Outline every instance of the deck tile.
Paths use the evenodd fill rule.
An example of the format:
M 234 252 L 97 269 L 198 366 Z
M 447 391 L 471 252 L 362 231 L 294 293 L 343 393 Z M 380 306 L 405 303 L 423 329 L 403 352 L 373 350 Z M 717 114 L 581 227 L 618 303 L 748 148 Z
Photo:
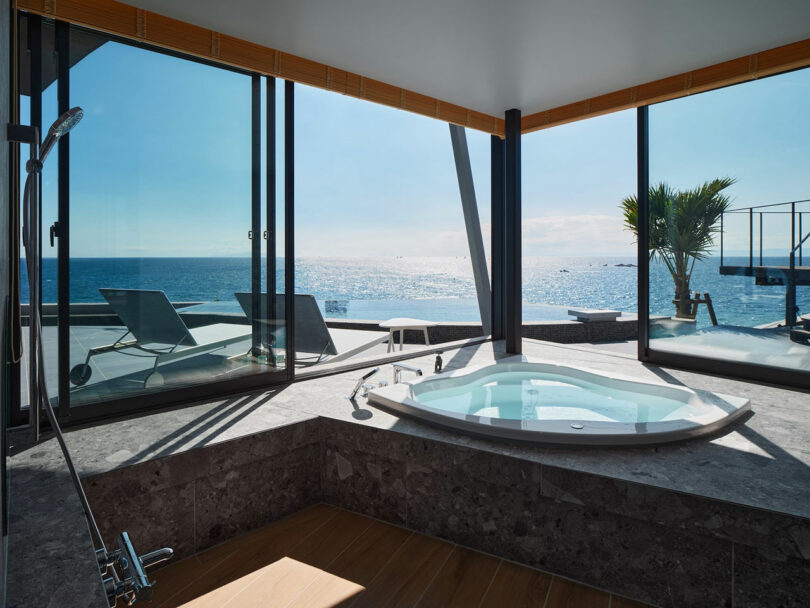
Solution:
M 543 608 L 548 593 L 552 578 L 550 574 L 530 569 L 510 562 L 502 561 L 481 604 L 481 608 L 502 608 L 508 606 L 512 608 Z
M 413 607 L 419 599 L 442 567 L 454 546 L 426 536 L 413 534 L 402 546 L 399 550 L 368 585 L 365 591 L 351 604 L 352 608 L 386 608 Z
M 372 520 L 372 525 L 326 570 L 331 574 L 364 586 L 369 584 L 386 564 L 399 550 L 406 541 L 413 533 L 402 528 L 381 522 Z
M 417 605 L 421 608 L 465 608 L 478 605 L 489 587 L 500 562 L 497 558 L 460 547 L 456 547 Z
M 284 557 L 279 560 L 259 570 L 257 575 L 234 596 L 224 602 L 216 604 L 211 604 L 211 608 L 216 605 L 225 608 L 283 608 L 291 602 L 323 572 L 319 569 L 288 557 Z M 193 608 L 208 608 L 208 604 L 200 605 L 195 603 Z
M 252 579 L 261 568 L 283 557 L 311 534 L 328 523 L 337 512 L 334 508 L 317 505 L 255 531 L 204 551 L 196 556 L 179 561 L 153 573 L 157 582 L 153 601 L 161 608 L 172 608 L 183 605 L 226 586 L 230 593 Z M 224 597 L 222 593 L 215 593 L 215 597 Z M 182 581 L 187 581 L 186 586 L 182 585 Z M 180 579 L 180 584 L 172 579 Z
M 332 608 L 348 606 L 355 597 L 364 590 L 363 586 L 348 580 L 323 571 L 293 602 L 289 604 L 287 608 Z
M 612 600 L 609 593 L 337 508 L 324 505 L 317 505 L 156 571 L 153 576 L 157 581 L 154 605 L 163 608 L 369 608 L 452 608 L 456 607 L 511 608 L 645 608 L 644 604 L 616 596 Z
M 289 553 L 289 557 L 317 568 L 325 568 L 331 563 L 365 532 L 370 526 L 373 520 L 347 511 L 339 511 L 330 520 L 328 525 L 316 533 L 309 536 Z

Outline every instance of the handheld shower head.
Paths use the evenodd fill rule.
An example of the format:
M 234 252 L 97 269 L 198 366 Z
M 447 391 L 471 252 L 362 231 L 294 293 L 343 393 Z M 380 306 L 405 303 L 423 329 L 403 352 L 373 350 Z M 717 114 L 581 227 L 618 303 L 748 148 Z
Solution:
M 77 106 L 65 112 L 52 124 L 44 141 L 40 149 L 40 155 L 39 159 L 40 163 L 44 162 L 49 153 L 58 140 L 73 129 L 83 117 L 83 112 L 82 108 Z

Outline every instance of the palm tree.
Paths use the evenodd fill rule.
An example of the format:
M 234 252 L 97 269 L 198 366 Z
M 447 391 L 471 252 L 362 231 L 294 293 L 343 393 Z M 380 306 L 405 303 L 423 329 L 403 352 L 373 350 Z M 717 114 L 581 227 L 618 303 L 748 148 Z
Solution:
M 665 263 L 674 281 L 677 318 L 690 316 L 691 301 L 689 284 L 695 262 L 704 259 L 713 243 L 715 234 L 720 230 L 715 226 L 723 213 L 729 209 L 730 197 L 720 192 L 735 183 L 735 179 L 727 177 L 713 180 L 690 190 L 678 191 L 663 182 L 649 188 L 649 249 L 651 262 L 657 257 Z M 638 238 L 638 202 L 636 196 L 628 196 L 620 205 L 623 211 L 625 227 Z

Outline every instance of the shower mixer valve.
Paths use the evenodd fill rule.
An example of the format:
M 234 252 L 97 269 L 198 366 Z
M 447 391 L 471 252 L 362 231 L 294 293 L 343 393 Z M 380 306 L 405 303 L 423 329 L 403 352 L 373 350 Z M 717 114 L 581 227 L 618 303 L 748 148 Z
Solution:
M 109 604 L 111 608 L 115 606 L 120 597 L 130 606 L 138 602 L 149 602 L 152 598 L 154 581 L 149 581 L 145 572 L 147 568 L 169 559 L 173 556 L 173 550 L 169 548 L 164 548 L 139 556 L 136 551 L 127 532 L 122 532 L 117 539 L 118 548 L 110 553 L 102 553 L 99 558 L 99 565 L 103 574 L 113 574 L 103 580 Z

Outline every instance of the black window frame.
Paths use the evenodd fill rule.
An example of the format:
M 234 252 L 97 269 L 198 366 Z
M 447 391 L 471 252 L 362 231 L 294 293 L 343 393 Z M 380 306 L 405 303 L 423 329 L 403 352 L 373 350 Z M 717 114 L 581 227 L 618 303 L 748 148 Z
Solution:
M 58 389 L 57 415 L 61 424 L 72 425 L 140 413 L 271 388 L 293 382 L 296 376 L 291 353 L 295 353 L 293 332 L 289 330 L 294 324 L 293 294 L 290 290 L 294 282 L 294 255 L 285 255 L 285 318 L 287 355 L 284 369 L 265 371 L 227 380 L 216 380 L 202 384 L 179 387 L 92 403 L 71 408 L 68 376 L 70 363 L 68 334 L 70 325 L 69 296 L 70 279 L 69 262 L 70 239 L 69 232 L 69 171 L 70 151 L 68 134 L 59 141 L 58 199 L 60 230 L 58 256 L 59 275 L 58 294 Z M 257 104 L 261 81 L 265 81 L 268 93 L 275 92 L 275 78 L 235 67 L 58 20 L 47 20 L 55 25 L 58 56 L 57 94 L 60 113 L 70 107 L 70 33 L 77 30 L 87 32 L 113 42 L 244 75 L 252 78 L 251 154 L 252 158 L 251 185 L 251 206 L 254 214 L 261 204 L 261 177 L 255 173 L 261 169 L 262 116 Z M 268 229 L 275 226 L 276 209 L 275 100 L 267 96 L 265 106 L 267 152 L 265 160 Z M 294 230 L 294 189 L 285 181 L 284 230 Z M 17 390 L 11 405 L 10 417 L 15 425 L 25 423 L 28 417 Z M 285 153 L 293 153 L 294 125 L 285 125 Z M 40 16 L 18 11 L 18 21 L 33 19 L 36 24 L 45 20 Z M 294 175 L 294 157 L 285 158 L 285 178 Z M 41 90 L 36 96 L 31 88 L 31 104 L 41 108 Z M 292 106 L 292 83 L 288 82 L 289 97 L 285 99 L 285 106 Z M 293 241 L 285 234 L 287 253 L 292 253 Z M 262 238 L 263 230 L 253 234 L 255 244 Z M 261 270 L 253 262 L 251 273 L 255 274 Z M 32 54 L 41 58 L 41 50 L 32 50 Z M 273 197 L 269 196 L 271 183 L 273 187 Z M 32 61 L 32 69 L 39 65 Z
M 649 240 L 649 108 L 668 102 L 664 102 L 637 107 L 637 167 L 638 189 L 637 194 L 639 219 L 638 238 L 638 360 L 649 364 L 680 369 L 729 378 L 782 387 L 810 390 L 810 370 L 806 371 L 731 360 L 663 351 L 650 346 L 649 273 L 649 258 L 647 247 Z M 781 71 L 763 78 L 773 78 L 792 72 L 810 69 L 809 67 Z M 747 81 L 711 89 L 697 94 L 710 93 L 718 90 L 747 84 Z

